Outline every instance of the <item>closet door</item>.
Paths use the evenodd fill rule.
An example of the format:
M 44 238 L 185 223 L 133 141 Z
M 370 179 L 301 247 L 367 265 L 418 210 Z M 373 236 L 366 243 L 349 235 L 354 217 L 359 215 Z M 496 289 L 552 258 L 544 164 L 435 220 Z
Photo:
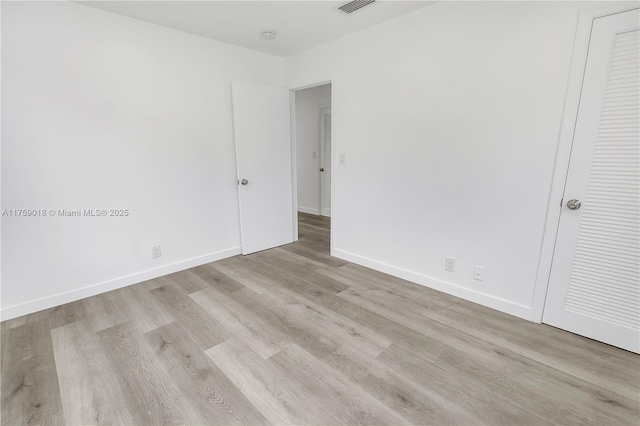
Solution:
M 595 19 L 593 24 L 563 201 L 563 205 L 543 318 L 545 323 L 638 353 L 640 349 L 640 240 L 639 234 L 640 154 L 639 132 L 640 128 L 639 94 L 640 90 L 639 58 L 640 46 L 640 11 L 635 10 Z

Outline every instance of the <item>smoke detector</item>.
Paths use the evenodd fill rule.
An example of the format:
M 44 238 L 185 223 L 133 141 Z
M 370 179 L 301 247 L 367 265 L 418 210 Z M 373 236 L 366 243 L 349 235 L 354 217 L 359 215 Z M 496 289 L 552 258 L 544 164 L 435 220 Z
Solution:
M 264 40 L 271 40 L 275 39 L 277 35 L 275 32 L 271 31 L 265 31 L 261 33 L 260 37 Z
M 339 7 L 338 9 L 347 14 L 353 13 L 354 12 L 366 6 L 375 2 L 375 0 L 354 0 Z

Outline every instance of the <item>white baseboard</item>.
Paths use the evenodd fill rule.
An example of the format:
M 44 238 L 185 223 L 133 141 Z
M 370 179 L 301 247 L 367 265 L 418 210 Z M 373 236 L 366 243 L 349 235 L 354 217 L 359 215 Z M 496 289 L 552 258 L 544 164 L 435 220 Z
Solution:
M 98 283 L 63 293 L 53 295 L 20 304 L 7 307 L 0 310 L 0 320 L 3 321 L 29 314 L 85 298 L 145 281 L 229 257 L 241 254 L 241 247 L 236 247 L 229 249 L 215 252 L 152 269 L 147 270 Z
M 298 212 L 306 213 L 315 215 L 319 215 L 319 211 L 320 210 L 311 208 L 300 206 L 298 206 Z
M 385 273 L 461 298 L 499 311 L 519 317 L 530 321 L 534 321 L 533 312 L 532 307 L 518 304 L 513 302 L 470 289 L 425 275 L 394 266 L 368 258 L 364 257 L 339 249 L 332 249 L 332 256 Z

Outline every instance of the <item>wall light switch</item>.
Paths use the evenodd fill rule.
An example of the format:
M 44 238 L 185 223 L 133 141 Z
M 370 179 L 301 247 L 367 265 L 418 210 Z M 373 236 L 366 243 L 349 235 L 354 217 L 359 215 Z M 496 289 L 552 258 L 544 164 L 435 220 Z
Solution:
M 339 165 L 345 165 L 345 153 L 339 153 Z
M 312 158 L 315 159 L 317 158 L 317 153 L 315 150 L 312 154 Z

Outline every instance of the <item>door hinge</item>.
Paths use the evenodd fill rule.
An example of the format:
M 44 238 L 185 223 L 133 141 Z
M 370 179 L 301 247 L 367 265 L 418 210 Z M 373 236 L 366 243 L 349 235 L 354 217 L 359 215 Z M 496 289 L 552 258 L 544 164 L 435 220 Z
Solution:
M 560 202 L 560 207 L 564 206 L 563 205 L 563 199 L 564 201 L 563 197 Z

